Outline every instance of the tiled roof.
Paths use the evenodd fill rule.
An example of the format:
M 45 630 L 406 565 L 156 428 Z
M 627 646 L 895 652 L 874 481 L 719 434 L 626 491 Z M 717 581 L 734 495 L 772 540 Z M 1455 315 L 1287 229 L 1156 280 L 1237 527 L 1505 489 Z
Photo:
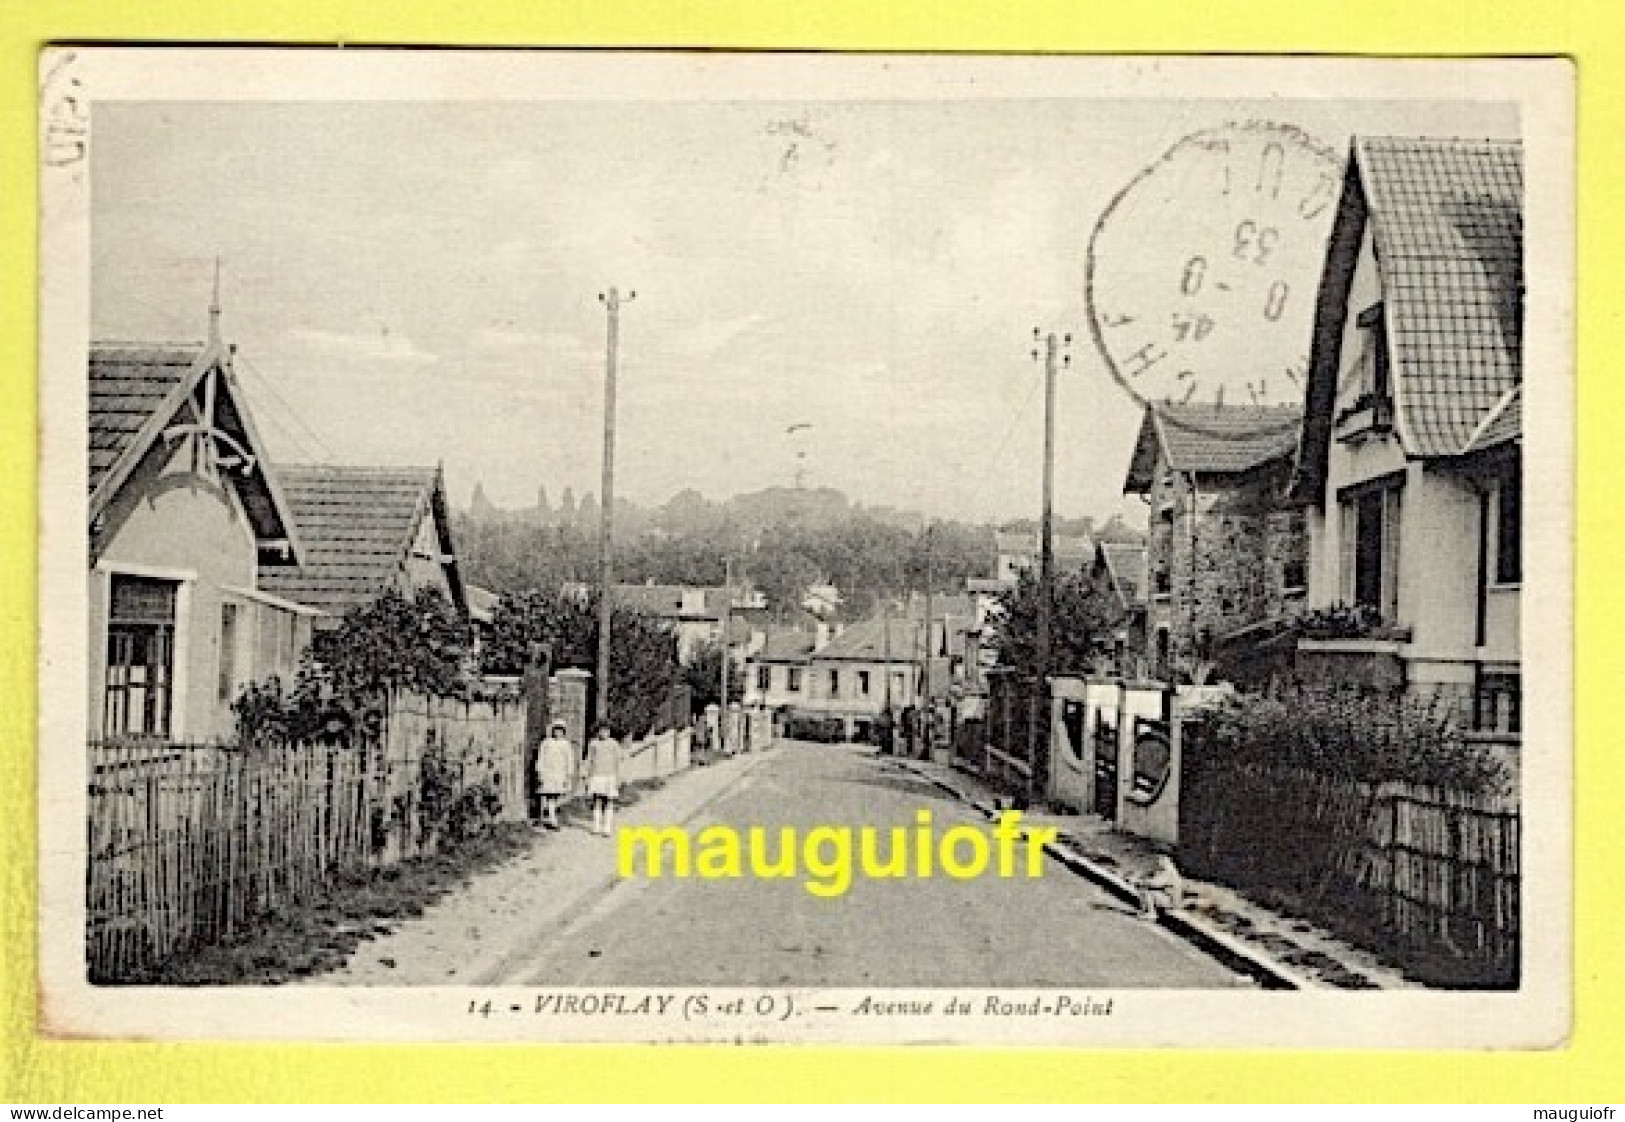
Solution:
M 916 645 L 923 635 L 923 627 L 920 621 L 897 619 L 888 620 L 870 619 L 851 624 L 815 653 L 818 659 L 841 660 L 885 661 L 889 652 L 891 662 L 905 662 L 916 658 Z M 890 630 L 889 647 L 886 635 L 888 626 Z
M 98 343 L 91 348 L 89 363 L 89 492 L 94 492 L 164 401 L 181 385 L 205 351 L 204 343 L 162 345 Z
M 667 619 L 711 619 L 720 621 L 724 612 L 726 590 L 717 588 L 700 588 L 678 585 L 636 584 L 615 585 L 615 597 L 617 602 L 632 609 Z M 703 605 L 694 610 L 684 610 L 685 595 L 703 592 Z
M 1446 456 L 1463 453 L 1481 420 L 1521 378 L 1523 152 L 1519 143 L 1476 140 L 1363 137 L 1354 141 L 1354 157 L 1365 194 L 1383 278 L 1385 315 L 1395 368 L 1400 432 L 1411 455 Z
M 1143 602 L 1147 552 L 1145 545 L 1134 543 L 1101 543 L 1100 551 L 1110 578 L 1126 604 L 1131 605 Z
M 774 628 L 767 633 L 763 649 L 754 656 L 754 660 L 760 662 L 805 662 L 810 655 L 815 644 L 815 636 L 810 632 L 794 628 Z
M 1484 416 L 1464 451 L 1468 453 L 1481 452 L 1522 438 L 1521 403 L 1522 405 L 1521 385 L 1507 393 L 1498 405 Z
M 1174 471 L 1223 474 L 1241 472 L 1296 452 L 1302 409 L 1295 405 L 1276 406 L 1189 404 L 1167 402 L 1146 407 L 1124 488 L 1125 493 L 1145 493 L 1155 482 L 1153 476 L 1159 447 Z
M 387 468 L 299 465 L 278 467 L 279 475 L 305 546 L 304 563 L 288 571 L 261 573 L 261 586 L 273 593 L 339 616 L 352 606 L 365 604 L 396 584 L 423 517 L 438 517 L 444 541 L 443 494 L 437 468 Z M 464 596 L 453 568 L 454 601 Z
M 94 342 L 87 361 L 88 401 L 87 432 L 89 515 L 94 524 L 170 426 L 181 420 L 196 429 L 197 387 L 206 378 L 216 378 L 212 427 L 226 441 L 227 474 L 262 552 L 261 563 L 271 568 L 289 565 L 300 559 L 300 545 L 291 514 L 230 367 L 229 351 L 217 341 L 209 343 Z

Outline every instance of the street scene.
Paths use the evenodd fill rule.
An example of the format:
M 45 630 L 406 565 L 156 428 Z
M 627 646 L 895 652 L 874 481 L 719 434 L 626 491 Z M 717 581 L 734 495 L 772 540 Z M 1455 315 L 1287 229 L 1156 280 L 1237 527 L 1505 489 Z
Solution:
M 866 97 L 771 84 L 749 97 L 700 68 L 684 96 L 637 94 L 610 92 L 499 100 L 198 100 L 99 102 L 88 169 L 89 337 L 67 368 L 86 378 L 87 577 L 84 925 L 82 975 L 92 986 L 922 988 L 1113 990 L 1516 991 L 1524 983 L 1524 145 L 1515 101 L 1257 97 L 982 96 L 971 89 Z

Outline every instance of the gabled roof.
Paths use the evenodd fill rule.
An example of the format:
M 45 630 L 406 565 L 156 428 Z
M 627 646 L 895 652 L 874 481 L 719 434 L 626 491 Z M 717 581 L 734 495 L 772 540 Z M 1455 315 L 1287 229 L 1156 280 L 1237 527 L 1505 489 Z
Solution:
M 391 468 L 313 465 L 285 465 L 279 468 L 306 551 L 304 563 L 288 571 L 262 574 L 261 583 L 266 590 L 336 615 L 366 603 L 397 584 L 424 519 L 432 518 L 451 559 L 442 559 L 455 608 L 466 617 L 469 606 L 452 546 L 442 474 L 438 468 Z
M 1099 557 L 1114 590 L 1127 608 L 1144 602 L 1147 550 L 1145 545 L 1136 543 L 1116 543 L 1102 542 L 1098 548 Z
M 919 654 L 916 648 L 923 636 L 923 621 L 902 619 L 870 619 L 851 624 L 812 656 L 820 660 L 847 660 L 883 662 L 889 658 L 893 662 L 913 662 Z M 888 646 L 887 627 L 891 631 Z
M 817 641 L 814 634 L 798 628 L 779 627 L 768 631 L 763 648 L 752 657 L 754 662 L 806 663 Z
M 1381 279 L 1383 309 L 1395 395 L 1395 429 L 1405 453 L 1416 458 L 1454 457 L 1469 452 L 1485 419 L 1520 382 L 1523 301 L 1522 150 L 1518 141 L 1364 137 L 1354 139 L 1320 287 L 1312 346 L 1307 418 L 1294 495 L 1316 502 L 1329 447 L 1344 331 L 1351 311 L 1348 302 L 1363 232 L 1370 227 Z
M 216 372 L 213 429 L 237 448 L 224 449 L 236 462 L 222 472 L 236 490 L 257 540 L 272 549 L 263 560 L 270 564 L 291 564 L 299 558 L 299 536 L 276 473 L 269 468 L 263 445 L 230 367 L 230 350 L 218 343 L 94 342 L 88 356 L 88 468 L 89 518 L 99 518 L 144 458 L 172 425 L 197 422 L 204 403 L 193 397 L 210 372 Z
M 1522 260 L 1522 151 L 1516 142 L 1470 141 L 1372 137 L 1355 139 L 1353 163 L 1365 192 L 1383 279 L 1384 308 L 1396 380 L 1397 423 L 1408 452 L 1417 456 L 1451 456 L 1464 451 L 1479 421 L 1521 378 Z
M 1521 414 L 1522 398 L 1521 383 L 1505 395 L 1500 403 L 1483 417 L 1464 450 L 1464 454 L 1474 454 L 1522 440 L 1522 419 Z
M 726 606 L 727 590 L 720 588 L 649 584 L 617 584 L 614 589 L 615 601 L 623 606 L 668 620 L 721 620 Z M 703 593 L 703 603 L 693 608 L 685 608 L 685 599 L 697 592 Z
M 1264 406 L 1163 403 L 1146 405 L 1124 486 L 1124 493 L 1146 494 L 1156 482 L 1154 475 L 1159 449 L 1173 471 L 1212 474 L 1240 473 L 1290 455 L 1296 450 L 1302 411 L 1297 405 Z

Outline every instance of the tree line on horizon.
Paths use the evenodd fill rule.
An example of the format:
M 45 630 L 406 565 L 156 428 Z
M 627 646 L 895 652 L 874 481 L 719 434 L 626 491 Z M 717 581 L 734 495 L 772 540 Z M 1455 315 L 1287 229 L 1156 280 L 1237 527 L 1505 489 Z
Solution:
M 730 564 L 735 585 L 757 588 L 780 619 L 795 615 L 808 585 L 831 584 L 841 591 L 843 618 L 866 618 L 876 611 L 881 598 L 930 588 L 935 593 L 964 592 L 966 578 L 992 576 L 996 560 L 995 534 L 1000 530 L 1034 532 L 1037 523 L 1029 518 L 996 524 L 927 519 L 917 512 L 855 504 L 838 490 L 773 487 L 715 502 L 690 489 L 653 509 L 619 498 L 615 503 L 616 579 L 620 582 L 716 587 L 725 584 Z M 469 510 L 454 513 L 453 533 L 466 581 L 500 594 L 594 582 L 597 578 L 599 509 L 591 492 L 578 500 L 568 488 L 555 508 L 541 490 L 535 507 L 507 512 L 491 505 L 478 485 Z M 1137 540 L 1139 536 L 1116 515 L 1102 525 L 1087 517 L 1056 519 L 1055 533 L 1107 540 Z

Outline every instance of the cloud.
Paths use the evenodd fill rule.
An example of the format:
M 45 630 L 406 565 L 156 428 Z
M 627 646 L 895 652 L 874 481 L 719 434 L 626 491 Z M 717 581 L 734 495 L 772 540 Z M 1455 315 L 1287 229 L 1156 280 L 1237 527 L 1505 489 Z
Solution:
M 291 338 L 295 343 L 313 351 L 342 360 L 416 367 L 432 365 L 439 361 L 439 356 L 422 348 L 409 337 L 392 333 L 386 327 L 375 332 L 339 332 L 307 328 L 291 331 Z
M 683 330 L 673 342 L 674 347 L 680 350 L 709 354 L 719 350 L 766 321 L 766 316 L 760 313 L 751 313 L 746 315 L 720 320 L 710 320 L 694 324 Z

